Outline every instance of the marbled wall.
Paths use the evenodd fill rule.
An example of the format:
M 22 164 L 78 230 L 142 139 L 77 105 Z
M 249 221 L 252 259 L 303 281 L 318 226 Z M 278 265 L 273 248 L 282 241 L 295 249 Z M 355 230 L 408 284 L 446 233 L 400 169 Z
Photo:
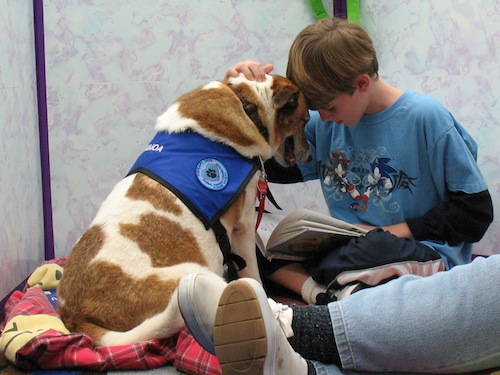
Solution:
M 180 94 L 209 80 L 222 78 L 227 67 L 245 58 L 276 63 L 275 73 L 284 73 L 289 45 L 298 31 L 314 20 L 307 1 L 267 0 L 244 1 L 234 0 L 202 1 L 132 0 L 102 1 L 44 0 L 50 148 L 56 256 L 65 255 L 90 222 L 100 204 L 114 185 L 126 172 L 152 135 L 155 118 Z M 496 208 L 500 206 L 500 189 L 498 141 L 500 137 L 499 76 L 498 61 L 500 30 L 499 18 L 500 6 L 497 0 L 472 2 L 464 0 L 361 0 L 361 22 L 371 34 L 378 51 L 382 78 L 398 86 L 430 94 L 446 105 L 472 134 L 480 145 L 479 162 L 489 184 Z M 33 89 L 34 76 L 32 63 L 23 46 L 31 43 L 29 9 L 24 9 L 23 2 L 8 1 L 7 13 L 25 20 L 25 25 L 14 24 L 4 10 L 0 16 L 2 41 L 0 59 L 0 94 L 12 102 L 8 108 L 2 104 L 2 152 L 19 152 L 19 158 L 9 157 L 0 187 L 2 205 L 10 215 L 18 215 L 14 221 L 2 211 L 2 217 L 7 224 L 0 238 L 0 254 L 3 271 L 5 259 L 16 274 L 0 275 L 0 285 L 17 285 L 26 273 L 27 266 L 38 262 L 43 254 L 39 189 L 36 135 Z M 280 200 L 324 211 L 324 205 L 316 184 L 310 183 L 304 186 L 275 187 L 274 195 L 285 195 Z M 499 252 L 500 223 L 496 220 L 485 237 L 476 247 L 476 251 L 485 254 Z M 5 187 L 4 178 L 15 181 L 23 189 Z M 20 157 L 30 173 L 19 173 L 18 161 Z M 26 122 L 29 126 L 21 132 L 13 123 Z M 22 52 L 11 53 L 15 40 Z M 25 221 L 25 210 L 37 211 Z M 13 139 L 21 144 L 16 146 L 4 139 Z M 16 75 L 19 82 L 10 82 Z
M 154 134 L 155 119 L 181 94 L 210 80 L 223 78 L 227 67 L 243 59 L 256 58 L 277 63 L 276 71 L 284 73 L 287 53 L 291 40 L 304 25 L 314 20 L 307 1 L 288 2 L 284 0 L 274 1 L 167 1 L 163 0 L 95 2 L 81 6 L 79 2 L 50 0 L 45 2 L 46 40 L 49 115 L 56 255 L 66 254 L 92 219 L 98 207 L 116 182 L 126 174 L 140 152 Z
M 33 26 L 33 11 L 31 2 L 11 0 L 3 0 L 0 15 L 0 152 L 1 158 L 0 191 L 0 300 L 27 277 L 32 270 L 43 260 L 44 249 L 41 184 L 38 131 Z

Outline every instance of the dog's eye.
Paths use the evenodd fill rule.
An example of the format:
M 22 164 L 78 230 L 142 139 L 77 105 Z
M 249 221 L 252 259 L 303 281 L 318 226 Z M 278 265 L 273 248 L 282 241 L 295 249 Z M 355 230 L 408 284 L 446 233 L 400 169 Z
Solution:
M 258 108 L 256 104 L 250 102 L 246 102 L 242 104 L 244 105 L 243 106 L 244 110 L 247 114 L 251 114 L 255 112 L 257 112 Z

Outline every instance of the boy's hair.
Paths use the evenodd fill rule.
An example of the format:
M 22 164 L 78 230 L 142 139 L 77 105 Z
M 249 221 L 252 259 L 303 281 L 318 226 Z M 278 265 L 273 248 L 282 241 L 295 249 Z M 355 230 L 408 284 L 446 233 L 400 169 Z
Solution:
M 323 108 L 336 97 L 340 94 L 352 94 L 355 90 L 354 83 L 356 78 L 362 74 L 367 74 L 371 77 L 378 77 L 378 63 L 375 50 L 371 39 L 365 30 L 360 26 L 342 19 L 334 18 L 326 18 L 306 27 L 297 35 L 290 49 L 287 70 L 287 77 L 295 83 L 306 97 L 309 107 L 313 109 L 319 109 Z

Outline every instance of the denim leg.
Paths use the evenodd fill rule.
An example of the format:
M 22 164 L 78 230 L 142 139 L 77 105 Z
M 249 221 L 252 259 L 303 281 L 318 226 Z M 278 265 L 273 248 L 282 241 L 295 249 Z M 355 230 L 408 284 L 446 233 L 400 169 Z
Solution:
M 328 304 L 343 369 L 376 372 L 470 372 L 500 366 L 500 255 L 494 255 L 487 258 L 478 258 L 468 265 L 456 266 L 449 271 L 441 272 L 429 277 L 422 277 L 411 275 L 401 277 L 386 284 L 360 291 L 340 301 Z
M 316 371 L 316 375 L 340 375 L 344 374 L 344 372 L 334 365 L 326 365 L 320 362 L 316 361 L 311 361 L 312 365 L 313 364 Z

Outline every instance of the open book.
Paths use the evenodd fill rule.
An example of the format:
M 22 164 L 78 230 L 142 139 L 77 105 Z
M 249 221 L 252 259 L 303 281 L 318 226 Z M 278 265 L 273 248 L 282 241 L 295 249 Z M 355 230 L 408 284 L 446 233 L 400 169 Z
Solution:
M 302 208 L 298 208 L 286 216 L 273 213 L 264 213 L 256 235 L 256 244 L 264 256 L 269 259 L 304 260 L 345 244 L 354 237 L 360 237 L 368 232 L 364 229 L 330 216 Z

